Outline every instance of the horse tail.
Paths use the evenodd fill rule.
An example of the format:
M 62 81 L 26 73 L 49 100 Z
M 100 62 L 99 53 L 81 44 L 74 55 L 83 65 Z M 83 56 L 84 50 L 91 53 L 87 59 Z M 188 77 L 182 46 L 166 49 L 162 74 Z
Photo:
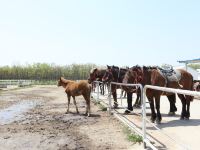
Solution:
M 192 81 L 190 89 L 192 92 L 194 89 L 193 90 L 194 80 L 192 76 Z M 185 96 L 188 97 L 188 100 L 193 101 L 194 97 L 195 96 Z

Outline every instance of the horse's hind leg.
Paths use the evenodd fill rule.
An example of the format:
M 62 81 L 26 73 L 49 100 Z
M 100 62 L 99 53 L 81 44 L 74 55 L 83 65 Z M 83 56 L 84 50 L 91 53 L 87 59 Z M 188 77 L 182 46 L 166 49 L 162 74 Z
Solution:
M 117 96 L 116 90 L 111 94 L 113 95 L 114 103 L 114 108 L 117 108 L 118 107 Z
M 186 99 L 184 95 L 180 94 L 178 94 L 179 98 L 181 99 L 182 105 L 182 110 L 180 119 L 183 120 L 186 115 Z
M 75 96 L 73 96 L 73 101 L 76 108 L 76 112 L 79 113 L 78 108 L 76 103 Z
M 185 119 L 188 120 L 189 120 L 190 114 L 190 103 L 191 99 L 194 99 L 190 96 L 186 96 L 186 112 Z
M 87 96 L 88 95 L 83 95 L 84 98 L 86 102 L 86 111 L 85 116 L 86 114 L 89 118 L 90 114 L 90 96 L 89 95 Z

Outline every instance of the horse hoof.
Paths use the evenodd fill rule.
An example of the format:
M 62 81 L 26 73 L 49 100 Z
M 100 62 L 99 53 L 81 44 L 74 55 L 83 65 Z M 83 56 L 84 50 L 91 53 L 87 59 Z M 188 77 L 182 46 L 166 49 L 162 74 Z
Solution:
M 185 117 L 185 120 L 189 120 L 189 117 Z
M 125 110 L 124 114 L 129 114 L 131 112 L 129 110 Z
M 168 116 L 174 116 L 175 114 L 175 112 L 170 112 L 169 111 Z
M 114 105 L 113 107 L 114 109 L 118 108 L 118 105 Z
M 155 122 L 155 119 L 150 119 L 152 124 L 153 123 Z

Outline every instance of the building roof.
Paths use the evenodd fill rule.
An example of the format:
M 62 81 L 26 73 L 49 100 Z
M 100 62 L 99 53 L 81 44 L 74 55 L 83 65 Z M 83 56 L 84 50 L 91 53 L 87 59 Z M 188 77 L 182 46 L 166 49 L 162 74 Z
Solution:
M 181 63 L 188 63 L 186 64 L 191 63 L 200 63 L 200 58 L 196 59 L 188 60 L 180 61 L 177 62 Z

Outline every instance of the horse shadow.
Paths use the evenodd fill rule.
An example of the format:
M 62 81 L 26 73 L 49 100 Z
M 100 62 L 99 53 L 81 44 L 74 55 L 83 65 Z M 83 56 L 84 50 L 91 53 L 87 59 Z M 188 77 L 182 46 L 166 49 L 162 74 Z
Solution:
M 161 129 L 173 127 L 182 127 L 180 126 L 184 127 L 188 127 L 193 126 L 193 127 L 198 126 L 200 126 L 200 119 L 196 119 L 182 120 L 178 119 L 180 118 L 180 115 L 173 116 L 169 116 L 165 115 L 168 117 L 173 117 L 177 118 L 176 120 L 172 120 L 167 122 L 161 122 L 160 124 L 156 124 L 157 127 Z M 157 130 L 153 127 L 146 127 L 151 130 Z

